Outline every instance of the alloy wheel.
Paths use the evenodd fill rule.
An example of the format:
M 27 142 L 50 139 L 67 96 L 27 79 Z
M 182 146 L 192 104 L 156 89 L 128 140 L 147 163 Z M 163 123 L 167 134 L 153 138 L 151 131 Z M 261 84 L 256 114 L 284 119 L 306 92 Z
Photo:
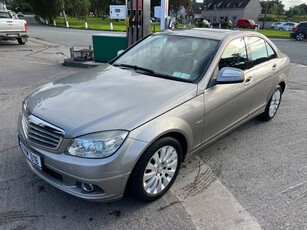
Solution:
M 304 34 L 300 33 L 296 35 L 296 40 L 301 41 L 303 41 L 304 37 Z
M 145 192 L 151 195 L 157 194 L 163 191 L 169 184 L 172 180 L 175 175 L 178 164 L 178 154 L 175 148 L 171 146 L 164 146 L 156 151 L 151 158 L 148 163 L 145 169 L 143 177 L 143 184 Z
M 272 117 L 274 116 L 278 109 L 281 99 L 281 92 L 280 90 L 276 90 L 272 96 L 272 99 L 270 103 L 269 112 L 269 116 Z

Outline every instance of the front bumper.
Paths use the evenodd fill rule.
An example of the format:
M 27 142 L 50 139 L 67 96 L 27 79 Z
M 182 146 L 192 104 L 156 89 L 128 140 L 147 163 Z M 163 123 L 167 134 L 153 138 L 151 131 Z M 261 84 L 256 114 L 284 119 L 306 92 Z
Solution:
M 21 119 L 21 115 L 19 116 L 18 131 L 19 133 L 18 138 L 29 151 L 40 157 L 42 165 L 41 169 L 27 159 L 27 162 L 30 168 L 34 173 L 47 182 L 57 188 L 67 193 L 86 200 L 98 202 L 108 202 L 119 199 L 123 196 L 126 186 L 128 180 L 132 170 L 138 159 L 146 147 L 147 143 L 128 138 L 116 153 L 108 158 L 100 159 L 88 159 L 67 155 L 63 153 L 58 153 L 47 151 L 29 144 L 22 130 Z M 86 192 L 81 185 L 83 183 L 94 185 L 94 190 L 90 192 Z

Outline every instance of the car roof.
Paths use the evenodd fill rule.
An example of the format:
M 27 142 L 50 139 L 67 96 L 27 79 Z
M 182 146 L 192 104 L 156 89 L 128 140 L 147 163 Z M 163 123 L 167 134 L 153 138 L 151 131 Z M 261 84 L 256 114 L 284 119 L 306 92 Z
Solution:
M 175 31 L 168 30 L 161 32 L 157 32 L 160 34 L 174 35 L 191 37 L 206 38 L 214 40 L 224 40 L 228 38 L 235 37 L 242 35 L 242 36 L 253 35 L 258 35 L 260 34 L 252 31 L 228 30 L 226 29 L 221 29 L 201 28 L 192 28 L 194 29 L 180 30 L 173 30 Z

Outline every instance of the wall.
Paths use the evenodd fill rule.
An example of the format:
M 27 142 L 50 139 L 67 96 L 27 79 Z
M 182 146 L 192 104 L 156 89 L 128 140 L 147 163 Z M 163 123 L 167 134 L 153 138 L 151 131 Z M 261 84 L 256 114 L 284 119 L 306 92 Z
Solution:
M 261 14 L 261 6 L 259 0 L 250 0 L 250 1 L 246 7 L 245 6 L 244 13 L 244 18 L 248 18 L 253 20 L 257 23 L 259 15 Z
M 234 23 L 236 23 L 237 18 L 240 18 L 244 16 L 244 9 L 242 8 L 236 8 L 232 9 L 226 8 L 228 9 L 210 10 L 202 11 L 202 14 L 204 18 L 210 19 L 211 22 L 220 21 L 220 18 L 222 17 L 225 19 L 227 17 Z

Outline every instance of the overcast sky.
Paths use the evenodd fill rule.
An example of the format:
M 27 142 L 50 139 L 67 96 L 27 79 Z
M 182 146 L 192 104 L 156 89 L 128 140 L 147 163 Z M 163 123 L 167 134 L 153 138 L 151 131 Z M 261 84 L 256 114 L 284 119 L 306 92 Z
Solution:
M 291 7 L 305 3 L 306 4 L 307 4 L 307 0 L 282 0 L 282 1 L 285 6 L 285 10 L 286 10 L 290 9 L 288 8 Z

